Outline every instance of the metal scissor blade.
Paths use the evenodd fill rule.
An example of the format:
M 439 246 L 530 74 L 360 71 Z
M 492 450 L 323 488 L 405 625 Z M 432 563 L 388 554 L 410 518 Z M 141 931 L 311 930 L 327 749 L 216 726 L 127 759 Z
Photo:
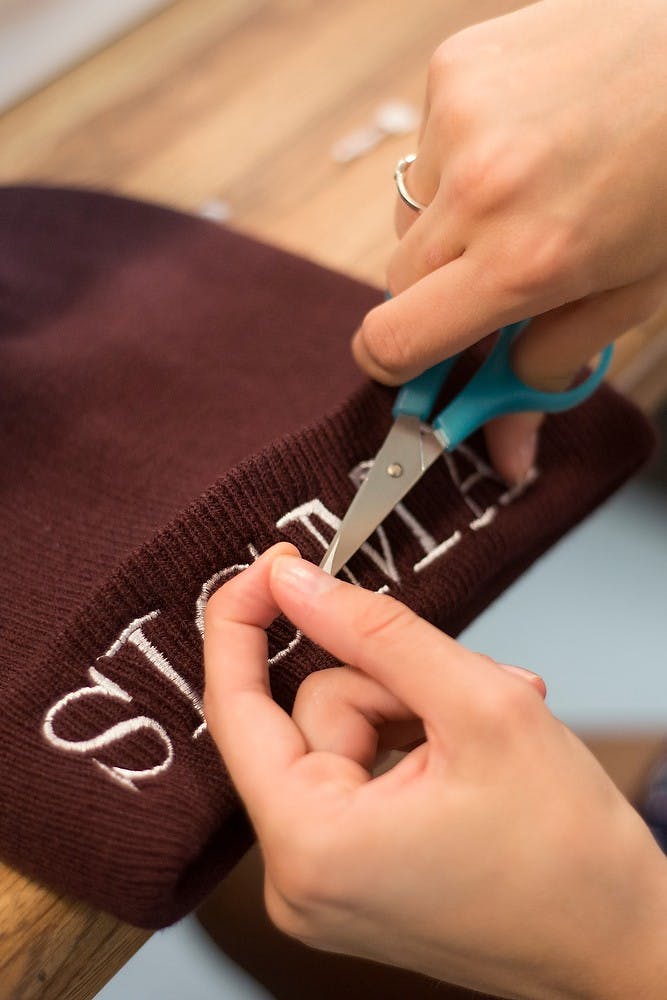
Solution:
M 386 517 L 444 451 L 444 446 L 430 429 L 416 417 L 401 414 L 397 417 L 384 443 L 374 459 L 373 465 L 353 500 L 320 565 L 327 572 L 335 576 Z

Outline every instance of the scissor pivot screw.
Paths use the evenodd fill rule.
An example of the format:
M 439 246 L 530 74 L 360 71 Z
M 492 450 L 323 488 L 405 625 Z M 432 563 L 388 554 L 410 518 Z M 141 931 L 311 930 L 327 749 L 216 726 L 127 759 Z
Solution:
M 400 478 L 404 472 L 402 465 L 396 462 L 389 464 L 386 471 L 388 475 L 393 478 Z

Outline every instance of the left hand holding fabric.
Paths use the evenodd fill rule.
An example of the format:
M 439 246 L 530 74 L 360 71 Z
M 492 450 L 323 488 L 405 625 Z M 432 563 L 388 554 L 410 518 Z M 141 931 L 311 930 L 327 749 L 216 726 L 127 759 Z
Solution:
M 206 610 L 205 648 L 206 676 L 205 711 L 211 731 L 256 829 L 265 860 L 265 896 L 268 913 L 281 929 L 317 947 L 362 956 L 424 972 L 442 980 L 525 1000 L 639 996 L 659 1000 L 667 974 L 663 944 L 667 917 L 667 866 L 650 833 L 581 742 L 545 708 L 543 682 L 533 674 L 502 665 L 464 648 L 393 599 L 332 579 L 284 544 L 274 548 L 212 596 Z M 312 674 L 300 687 L 291 719 L 270 697 L 266 629 L 281 610 L 312 639 L 352 666 Z M 426 738 L 387 773 L 373 778 L 371 771 L 378 749 L 412 742 Z

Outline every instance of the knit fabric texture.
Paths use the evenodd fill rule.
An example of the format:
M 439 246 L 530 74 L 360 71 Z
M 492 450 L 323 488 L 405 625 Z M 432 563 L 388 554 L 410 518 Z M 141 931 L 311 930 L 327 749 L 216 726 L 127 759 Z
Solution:
M 389 427 L 394 392 L 363 381 L 349 360 L 349 335 L 382 292 L 201 219 L 95 192 L 33 188 L 0 190 L 0 608 L 1 853 L 7 862 L 36 878 L 143 927 L 160 927 L 184 915 L 228 872 L 251 841 L 251 831 L 206 727 L 201 704 L 203 611 L 208 595 L 275 541 L 289 540 L 318 562 Z M 510 489 L 490 470 L 480 436 L 437 463 L 342 572 L 365 587 L 385 590 L 455 635 L 539 556 L 637 469 L 652 449 L 652 433 L 638 410 L 605 387 L 577 411 L 547 418 L 536 480 L 523 490 Z M 276 700 L 289 709 L 302 677 L 333 659 L 280 619 L 270 631 L 271 679 Z

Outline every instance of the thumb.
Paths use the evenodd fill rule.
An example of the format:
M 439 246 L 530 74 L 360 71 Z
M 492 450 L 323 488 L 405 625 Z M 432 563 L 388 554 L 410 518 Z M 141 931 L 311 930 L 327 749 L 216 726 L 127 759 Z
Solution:
M 467 742 L 475 730 L 486 726 L 488 713 L 479 710 L 482 692 L 486 701 L 508 690 L 507 670 L 485 656 L 466 649 L 392 597 L 371 592 L 332 577 L 307 561 L 281 555 L 272 562 L 269 584 L 273 598 L 284 614 L 314 642 L 377 682 L 445 743 Z M 521 683 L 512 682 L 515 689 L 532 687 L 536 695 L 543 697 L 543 685 L 527 684 L 525 674 Z

